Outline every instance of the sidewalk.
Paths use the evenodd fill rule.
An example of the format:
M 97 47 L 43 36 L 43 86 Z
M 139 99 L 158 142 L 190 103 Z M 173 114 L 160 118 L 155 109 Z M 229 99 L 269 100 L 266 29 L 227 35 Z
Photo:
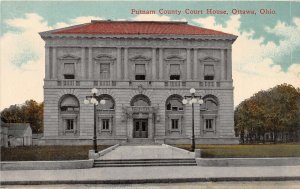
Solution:
M 145 183 L 164 183 L 193 182 L 216 181 L 264 181 L 287 180 L 300 180 L 300 166 L 279 166 L 257 167 L 210 167 L 188 166 L 175 167 L 169 166 L 167 167 L 120 167 L 101 168 L 81 169 L 59 170 L 28 170 L 6 171 L 1 171 L 0 175 L 2 185 L 16 184 L 20 185 L 29 184 L 35 185 L 36 184 L 122 184 Z

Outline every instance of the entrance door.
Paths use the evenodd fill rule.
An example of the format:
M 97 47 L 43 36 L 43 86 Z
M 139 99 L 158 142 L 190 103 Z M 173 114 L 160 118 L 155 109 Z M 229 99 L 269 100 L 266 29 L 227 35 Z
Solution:
M 136 138 L 148 138 L 148 120 L 146 119 L 134 119 L 134 133 L 133 137 Z

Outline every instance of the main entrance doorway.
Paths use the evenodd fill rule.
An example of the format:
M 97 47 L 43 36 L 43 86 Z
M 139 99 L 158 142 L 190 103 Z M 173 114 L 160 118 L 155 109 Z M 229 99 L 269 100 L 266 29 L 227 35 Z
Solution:
M 148 119 L 134 119 L 134 130 L 133 137 L 136 138 L 148 138 Z

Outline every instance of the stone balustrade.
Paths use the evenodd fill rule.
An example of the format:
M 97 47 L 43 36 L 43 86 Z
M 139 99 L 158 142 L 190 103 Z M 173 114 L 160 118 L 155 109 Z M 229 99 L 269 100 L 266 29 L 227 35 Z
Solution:
M 106 80 L 78 80 L 66 79 L 63 79 L 59 80 L 45 80 L 45 86 L 48 87 L 67 87 L 65 88 L 72 87 L 85 87 L 89 88 L 98 87 L 107 87 L 112 88 L 125 87 L 132 88 L 132 87 L 136 88 L 141 86 L 144 88 L 187 88 L 187 89 L 192 87 L 197 88 L 232 88 L 232 81 L 213 81 L 208 80 L 192 81 L 175 80 L 161 81 L 152 81 L 148 80 L 142 81 L 134 81 L 130 80 L 124 81 L 125 80 L 120 81 Z

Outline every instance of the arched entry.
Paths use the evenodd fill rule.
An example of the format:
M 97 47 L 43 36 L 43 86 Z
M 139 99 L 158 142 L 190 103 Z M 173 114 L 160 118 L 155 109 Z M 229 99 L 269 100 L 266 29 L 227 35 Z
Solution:
M 149 106 L 151 105 L 151 101 L 150 100 L 147 96 L 140 94 L 141 95 L 136 95 L 131 101 L 130 105 L 132 106 L 134 112 L 133 117 L 133 138 L 148 138 L 149 134 L 149 127 L 148 129 L 149 123 L 149 113 L 151 113 L 146 111 L 149 110 Z M 153 117 L 151 116 L 150 116 L 151 118 Z

